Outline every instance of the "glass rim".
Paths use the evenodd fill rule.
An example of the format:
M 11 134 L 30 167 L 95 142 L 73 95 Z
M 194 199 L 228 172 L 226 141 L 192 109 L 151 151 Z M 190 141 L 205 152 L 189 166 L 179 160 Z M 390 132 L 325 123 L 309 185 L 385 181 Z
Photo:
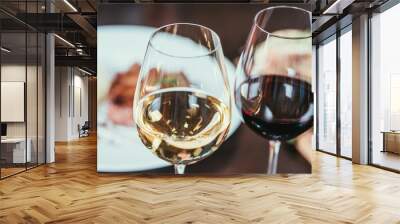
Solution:
M 305 9 L 293 6 L 272 6 L 274 7 L 270 7 L 263 9 L 257 13 L 253 20 L 254 25 L 259 29 L 265 33 L 271 36 L 283 39 L 289 39 L 296 40 L 312 38 L 312 33 L 311 31 L 309 36 L 306 36 L 290 37 L 288 36 L 278 35 L 274 34 L 263 28 L 259 25 L 257 21 L 260 15 L 265 12 L 271 10 L 281 8 L 279 9 L 284 9 L 284 8 L 288 9 L 292 9 L 305 12 L 306 13 L 312 17 L 311 12 Z M 311 29 L 311 25 L 310 23 L 310 27 Z
M 196 58 L 208 56 L 214 54 L 221 46 L 220 39 L 217 33 L 209 27 L 198 24 L 192 23 L 183 23 L 177 22 L 179 23 L 171 23 L 160 27 L 155 30 L 150 36 L 148 46 L 160 53 L 171 57 L 182 58 Z M 214 44 L 215 45 L 213 49 L 206 53 L 190 56 L 175 55 L 164 51 L 157 48 L 153 42 L 153 37 L 159 32 L 163 29 L 170 26 L 174 26 L 175 25 L 182 25 L 196 27 L 203 28 L 211 32 L 212 36 L 216 37 L 217 38 Z

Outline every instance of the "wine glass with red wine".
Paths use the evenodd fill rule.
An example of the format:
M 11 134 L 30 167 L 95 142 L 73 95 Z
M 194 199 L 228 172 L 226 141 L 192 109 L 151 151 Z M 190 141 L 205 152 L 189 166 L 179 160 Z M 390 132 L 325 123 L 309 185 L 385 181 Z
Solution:
M 235 85 L 235 98 L 236 104 L 242 115 L 243 121 L 256 133 L 269 140 L 269 155 L 268 174 L 276 174 L 277 164 L 280 146 L 282 141 L 287 141 L 295 138 L 313 126 L 313 96 L 311 84 L 311 59 L 312 55 L 311 22 L 311 12 L 297 7 L 278 6 L 264 9 L 256 14 L 252 28 L 238 64 Z

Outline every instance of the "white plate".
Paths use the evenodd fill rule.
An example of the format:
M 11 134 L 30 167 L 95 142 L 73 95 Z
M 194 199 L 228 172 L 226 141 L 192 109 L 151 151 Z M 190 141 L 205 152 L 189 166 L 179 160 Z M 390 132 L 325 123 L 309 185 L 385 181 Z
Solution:
M 98 115 L 98 125 L 97 170 L 101 172 L 123 172 L 142 171 L 170 166 L 170 164 L 160 159 L 143 145 L 138 136 L 135 128 L 117 125 L 113 125 L 107 121 L 107 102 L 99 102 Z M 98 95 L 98 99 L 104 99 L 103 95 L 106 93 L 114 75 L 120 72 L 128 70 L 131 65 L 135 63 L 141 63 L 144 56 L 149 38 L 155 28 L 139 26 L 116 26 L 102 26 L 98 27 Z M 241 123 L 240 116 L 235 108 L 233 103 L 231 126 L 229 136 L 233 134 Z M 231 88 L 233 91 L 235 69 L 233 64 L 226 58 L 225 63 Z M 106 127 L 101 125 L 103 123 L 107 123 Z

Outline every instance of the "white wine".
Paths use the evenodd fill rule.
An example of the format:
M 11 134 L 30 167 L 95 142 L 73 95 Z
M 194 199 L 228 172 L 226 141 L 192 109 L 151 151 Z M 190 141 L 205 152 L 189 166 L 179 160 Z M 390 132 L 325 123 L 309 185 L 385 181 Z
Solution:
M 134 117 L 135 117 L 138 131 L 140 137 L 145 146 L 150 149 L 160 158 L 174 164 L 191 164 L 205 158 L 215 151 L 223 142 L 228 132 L 230 123 L 230 108 L 218 99 L 214 97 L 207 95 L 202 92 L 175 89 L 175 90 L 156 92 L 143 98 L 137 105 Z

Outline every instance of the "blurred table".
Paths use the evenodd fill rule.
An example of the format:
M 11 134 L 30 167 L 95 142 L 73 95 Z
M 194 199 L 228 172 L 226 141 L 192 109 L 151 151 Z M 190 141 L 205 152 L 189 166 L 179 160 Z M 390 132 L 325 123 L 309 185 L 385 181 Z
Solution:
M 231 174 L 247 174 L 251 173 L 258 174 L 264 174 L 267 172 L 268 158 L 268 142 L 263 138 L 257 135 L 247 127 L 245 125 L 241 125 L 235 133 L 213 154 L 209 157 L 195 164 L 186 167 L 186 173 L 189 174 L 226 175 Z M 278 173 L 311 173 L 311 164 L 305 159 L 301 155 L 292 144 L 284 143 L 281 147 L 278 164 Z M 169 167 L 143 172 L 146 173 L 157 173 L 161 174 L 174 173 L 174 168 L 171 166 Z
M 30 138 L 24 139 L 26 138 L 3 138 L 5 139 L 1 139 L 2 151 L 2 157 L 1 159 L 5 160 L 5 163 L 14 164 L 23 164 L 27 162 L 31 162 L 31 151 L 32 141 Z M 27 147 L 25 147 L 25 144 L 27 144 Z
M 400 132 L 398 131 L 385 131 L 381 132 L 383 135 L 383 148 L 382 152 L 390 152 L 398 154 L 400 154 Z

